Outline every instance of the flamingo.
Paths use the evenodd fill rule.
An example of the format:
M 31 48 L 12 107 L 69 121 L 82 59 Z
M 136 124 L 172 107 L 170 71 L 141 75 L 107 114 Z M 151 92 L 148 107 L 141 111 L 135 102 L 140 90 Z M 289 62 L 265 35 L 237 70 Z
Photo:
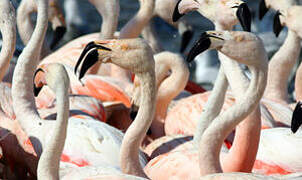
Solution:
M 41 152 L 49 138 L 48 130 L 54 128 L 55 121 L 40 118 L 36 108 L 32 91 L 32 79 L 34 76 L 34 70 L 39 60 L 39 55 L 40 51 L 47 27 L 48 1 L 44 0 L 37 1 L 38 13 L 37 24 L 31 39 L 20 56 L 13 76 L 12 95 L 13 108 L 16 115 L 16 120 L 8 123 L 2 126 L 13 133 L 17 141 L 17 145 L 14 149 L 20 147 L 25 154 L 22 159 L 18 159 L 19 153 L 14 150 L 9 150 L 18 160 L 18 165 L 24 167 L 23 171 L 27 170 L 34 175 L 36 174 L 37 161 L 41 154 Z M 64 148 L 64 152 L 61 157 L 62 162 L 71 163 L 78 166 L 95 165 L 102 163 L 118 164 L 118 157 L 110 153 L 114 152 L 118 153 L 123 136 L 121 132 L 111 127 L 88 116 L 82 115 L 83 116 L 71 117 L 69 119 L 70 125 L 68 130 L 66 144 Z M 142 164 L 145 162 L 144 157 L 140 155 Z M 44 72 L 47 72 L 48 67 L 45 67 Z M 58 101 L 58 106 L 63 104 Z M 79 147 L 78 144 L 84 144 Z M 41 84 L 39 81 L 36 85 Z M 62 96 L 62 93 L 57 96 Z
M 224 3 L 220 4 L 221 1 L 214 2 L 210 1 L 204 4 L 195 1 L 185 0 L 179 2 L 176 7 L 173 18 L 176 20 L 182 15 L 178 13 L 178 8 L 186 7 L 194 9 L 198 8 L 204 14 L 208 15 L 211 20 L 219 27 L 226 26 L 231 27 L 238 22 L 236 14 L 245 14 L 243 19 L 243 16 L 238 16 L 243 27 L 248 31 L 250 25 L 248 25 L 250 21 L 248 17 L 249 12 L 246 4 L 241 1 L 228 1 L 228 3 Z M 181 100 L 168 112 L 165 123 L 165 131 L 167 135 L 173 135 L 178 133 L 182 133 L 189 135 L 193 135 L 197 122 L 195 121 L 199 115 L 202 111 L 202 105 L 197 100 L 204 100 L 210 94 L 199 94 L 194 96 L 186 98 Z M 232 76 L 240 78 L 240 71 L 238 71 L 238 64 L 234 64 L 229 60 L 222 60 L 224 61 L 229 72 L 230 73 L 238 72 Z M 227 82 L 224 76 L 224 71 L 222 68 L 219 73 L 219 77 L 217 81 L 221 81 L 221 85 L 220 88 L 226 90 L 227 86 Z M 153 146 L 151 143 L 148 149 L 148 154 L 154 154 L 152 150 L 159 149 L 158 145 L 164 144 L 157 141 Z M 237 82 L 233 82 L 233 86 L 238 85 L 231 89 L 241 89 L 241 93 L 245 91 Z M 219 113 L 222 106 L 221 102 L 216 102 L 217 106 L 215 113 Z M 213 110 L 212 108 L 205 117 L 210 116 L 209 119 L 216 117 L 211 115 Z M 216 13 L 221 13 L 223 12 L 227 14 L 220 16 L 216 16 Z M 170 147 L 162 147 L 165 149 L 164 152 L 167 152 Z M 225 11 L 218 10 L 221 7 L 227 10 Z M 211 12 L 208 10 L 217 10 L 217 12 Z M 187 12 L 187 9 L 182 9 L 183 12 Z M 194 127 L 194 130 L 187 128 L 189 127 Z M 246 129 L 246 131 L 250 131 L 253 129 Z M 216 100 L 213 97 L 211 101 Z M 232 71 L 231 67 L 235 67 Z M 225 19 L 220 18 L 225 16 Z M 227 56 L 222 58 L 227 59 Z M 194 103 L 192 102 L 198 102 L 199 103 Z M 237 81 L 241 80 L 243 79 L 239 79 Z M 181 3 L 185 3 L 182 5 Z M 191 100 L 197 99 L 193 101 Z
M 53 49 L 58 43 L 64 35 L 66 31 L 66 26 L 63 14 L 60 6 L 57 0 L 50 0 L 49 3 L 50 8 L 49 13 L 49 20 L 52 24 L 52 28 L 54 31 L 54 33 L 52 41 L 49 46 L 46 41 L 43 44 L 41 56 L 41 59 L 47 56 L 52 51 L 49 49 Z M 19 6 L 17 10 L 17 24 L 20 36 L 24 44 L 27 44 L 33 32 L 34 28 L 33 24 L 30 17 L 31 14 L 37 11 L 37 7 L 34 0 L 22 0 L 19 5 Z
M 183 91 L 186 85 L 189 78 L 189 70 L 184 60 L 181 56 L 174 53 L 168 52 L 162 52 L 154 55 L 155 63 L 156 83 L 157 89 L 156 108 L 155 115 L 154 119 L 150 128 L 151 132 L 152 133 L 148 136 L 152 139 L 156 139 L 164 135 L 164 124 L 169 105 L 174 98 Z M 139 105 L 141 97 L 142 98 L 140 89 L 141 87 L 139 83 L 135 80 L 134 85 L 132 100 L 134 105 Z M 166 77 L 169 71 L 172 73 L 167 77 Z
M 238 123 L 255 110 L 263 94 L 266 85 L 267 67 L 267 57 L 261 40 L 256 36 L 247 32 L 211 31 L 203 34 L 200 39 L 192 49 L 187 59 L 191 61 L 200 53 L 209 48 L 216 49 L 238 62 L 247 64 L 252 74 L 252 78 L 247 90 L 235 104 L 230 108 L 218 115 L 213 114 L 211 119 L 205 119 L 205 122 L 200 122 L 198 126 L 202 125 L 204 127 L 197 127 L 200 131 L 197 135 L 201 137 L 193 137 L 201 141 L 196 141 L 196 147 L 192 144 L 190 149 L 170 152 L 156 157 L 149 162 L 145 168 L 146 173 L 155 179 L 162 179 L 166 177 L 185 178 L 194 178 L 205 175 L 209 173 L 220 172 L 230 172 L 235 171 L 250 172 L 253 166 L 256 156 L 258 139 L 250 140 L 243 138 L 236 131 L 234 143 L 230 150 L 227 154 L 221 154 L 221 162 L 219 156 L 223 142 L 226 137 L 235 127 Z M 211 96 L 217 98 L 217 101 L 223 101 L 225 94 L 225 90 L 216 88 L 222 86 L 221 81 L 217 81 Z M 215 104 L 207 104 L 206 108 L 213 108 L 218 109 Z M 260 128 L 260 121 L 256 120 L 255 124 Z M 255 141 L 253 144 L 246 143 L 246 141 Z M 241 51 L 235 51 L 241 46 Z M 174 170 L 171 171 L 170 165 L 172 165 Z M 259 120 L 260 115 L 258 112 L 258 118 L 253 116 Z M 253 53 L 250 53 L 250 49 L 253 49 Z M 251 137 L 253 133 L 249 132 Z M 252 123 L 248 123 L 252 127 Z M 201 117 L 199 120 L 202 121 Z
M 280 48 L 274 55 L 269 62 L 268 81 L 267 87 L 265 93 L 261 102 L 268 110 L 272 115 L 275 120 L 271 123 L 266 123 L 273 125 L 270 127 L 283 126 L 289 126 L 292 114 L 292 110 L 289 103 L 287 87 L 288 78 L 292 69 L 298 58 L 300 53 L 301 45 L 301 39 L 295 31 L 295 30 L 288 26 L 288 32 L 286 40 Z M 279 18 L 281 12 L 285 11 L 289 8 L 297 4 L 295 0 L 285 1 L 278 1 L 274 2 L 266 0 L 262 0 L 260 4 L 259 13 L 260 20 L 265 14 L 268 10 L 268 7 L 278 11 L 275 16 L 274 25 L 274 31 L 277 37 L 285 24 L 281 24 L 279 19 L 282 19 L 285 15 L 283 16 L 284 13 L 282 13 L 282 17 Z M 297 24 L 298 22 L 294 22 Z
M 140 102 L 140 108 L 135 120 L 128 129 L 123 140 L 120 151 L 120 171 L 115 167 L 109 164 L 105 164 L 96 166 L 89 166 L 77 168 L 67 167 L 61 170 L 59 166 L 59 154 L 63 151 L 64 141 L 66 134 L 67 119 L 59 119 L 60 121 L 55 123 L 59 126 L 58 131 L 54 131 L 52 137 L 58 137 L 49 140 L 42 153 L 38 168 L 38 178 L 41 179 L 48 176 L 50 179 L 79 178 L 89 178 L 97 176 L 105 176 L 105 179 L 110 178 L 107 176 L 121 176 L 124 178 L 130 177 L 121 173 L 123 173 L 137 176 L 146 177 L 138 158 L 140 145 L 153 119 L 155 108 L 155 100 L 156 96 L 155 83 L 154 60 L 152 51 L 149 45 L 142 39 L 122 39 L 124 40 L 96 41 L 91 43 L 88 47 L 88 51 L 83 51 L 84 55 L 80 57 L 79 62 L 83 61 L 81 68 L 80 67 L 79 80 L 83 77 L 85 73 L 92 65 L 98 61 L 106 63 L 112 63 L 131 70 L 140 81 L 142 88 L 142 98 Z M 56 81 L 53 80 L 53 84 L 49 85 L 55 87 Z M 69 119 L 68 124 L 68 129 L 71 124 Z M 57 72 L 52 77 L 59 74 Z M 54 161 L 52 157 L 58 159 Z M 59 170 L 62 177 L 59 176 Z M 50 77 L 47 81 L 51 81 Z M 65 93 L 68 91 L 65 88 Z M 60 111 L 63 113 L 61 108 Z M 61 77 L 56 78 L 61 79 Z
M 179 22 L 173 22 L 171 18 L 173 13 L 174 8 L 177 4 L 177 0 L 171 0 L 165 1 L 155 0 L 155 7 L 154 11 L 153 16 L 157 16 L 159 17 L 169 24 L 177 28 L 180 35 L 182 39 L 181 40 L 180 52 L 183 53 L 191 39 L 192 39 L 194 33 L 191 26 L 183 19 L 179 20 Z M 143 29 L 142 34 L 143 38 L 147 40 L 154 51 L 156 53 L 160 53 L 163 49 L 160 44 L 160 42 L 152 25 L 150 23 Z

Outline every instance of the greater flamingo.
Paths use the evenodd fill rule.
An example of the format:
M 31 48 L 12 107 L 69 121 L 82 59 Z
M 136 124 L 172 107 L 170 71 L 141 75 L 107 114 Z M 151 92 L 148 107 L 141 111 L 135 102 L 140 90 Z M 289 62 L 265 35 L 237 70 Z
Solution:
M 51 51 L 58 43 L 64 35 L 66 31 L 66 27 L 64 17 L 60 5 L 59 7 L 59 2 L 56 0 L 50 0 L 49 3 L 50 10 L 49 11 L 49 20 L 52 24 L 52 28 L 54 31 L 54 33 L 52 41 L 49 45 L 46 41 L 43 44 L 41 54 L 41 59 L 42 59 L 48 55 Z M 31 18 L 31 14 L 35 12 L 37 12 L 37 8 L 36 4 L 34 0 L 22 0 L 19 5 L 17 11 L 17 25 L 21 40 L 22 40 L 25 45 L 27 44 L 33 32 L 34 28 L 33 22 L 32 22 Z
M 28 44 L 23 51 L 18 60 L 13 78 L 12 91 L 12 98 L 14 111 L 16 114 L 16 120 L 4 127 L 16 135 L 17 141 L 23 148 L 27 155 L 22 159 L 19 158 L 20 163 L 29 170 L 34 175 L 37 164 L 37 159 L 41 154 L 41 152 L 49 138 L 48 130 L 54 128 L 55 124 L 55 121 L 45 119 L 41 119 L 35 107 L 34 97 L 32 91 L 32 81 L 34 74 L 34 70 L 38 63 L 39 59 L 39 55 L 47 27 L 48 1 L 44 0 L 38 0 L 38 13 L 37 24 L 33 34 Z M 77 166 L 94 165 L 105 163 L 103 162 L 113 165 L 118 165 L 118 159 L 119 157 L 114 154 L 118 154 L 123 136 L 121 132 L 101 122 L 97 121 L 92 118 L 81 115 L 83 116 L 70 117 L 66 143 L 64 149 L 64 153 L 61 158 L 63 162 L 77 164 Z M 139 156 L 143 165 L 145 161 L 143 156 Z M 58 93 L 58 98 L 63 94 Z M 82 146 L 78 146 L 78 144 L 86 144 Z M 43 70 L 46 72 L 48 66 Z M 58 102 L 59 107 L 62 103 Z M 11 151 L 13 154 L 15 151 Z M 117 153 L 111 153 L 115 151 Z M 16 155 L 19 155 L 17 151 Z
M 192 49 L 187 59 L 191 61 L 200 53 L 209 48 L 217 49 L 234 60 L 247 65 L 252 73 L 252 78 L 247 90 L 234 105 L 219 115 L 212 114 L 212 119 L 199 118 L 200 121 L 205 120 L 205 122 L 200 122 L 198 129 L 200 131 L 197 135 L 201 137 L 193 137 L 199 141 L 195 141 L 197 146 L 192 145 L 188 150 L 176 151 L 161 155 L 151 160 L 145 168 L 147 174 L 156 179 L 161 179 L 167 177 L 172 177 L 172 173 L 175 178 L 192 178 L 216 172 L 226 172 L 235 171 L 250 172 L 256 157 L 258 138 L 248 140 L 244 138 L 236 132 L 234 143 L 229 152 L 221 156 L 221 162 L 219 156 L 223 142 L 226 137 L 236 126 L 240 122 L 249 114 L 253 112 L 257 106 L 263 94 L 266 85 L 267 69 L 267 57 L 261 40 L 256 36 L 250 33 L 244 32 L 215 31 L 203 33 L 200 39 Z M 218 99 L 217 101 L 223 101 L 225 92 L 225 89 L 218 89 L 217 87 L 221 86 L 221 81 L 218 81 L 210 97 L 214 97 Z M 207 104 L 206 108 L 215 108 L 214 112 L 220 109 L 214 104 Z M 260 130 L 260 121 L 256 120 L 255 123 Z M 255 141 L 255 143 L 248 144 L 244 141 Z M 198 164 L 198 149 L 199 151 L 199 167 Z M 236 51 L 240 47 L 242 51 Z M 251 137 L 253 133 L 249 132 Z M 255 126 L 250 123 L 251 127 Z M 254 51 L 251 53 L 250 49 Z
M 81 68 L 80 66 L 79 80 L 83 77 L 85 73 L 92 65 L 98 61 L 102 63 L 112 63 L 131 70 L 139 80 L 142 88 L 142 98 L 140 102 L 140 108 L 135 120 L 128 129 L 124 137 L 120 151 L 120 166 L 123 173 L 146 177 L 139 161 L 139 151 L 140 145 L 153 119 L 155 108 L 155 100 L 156 96 L 155 83 L 154 60 L 152 50 L 144 40 L 138 39 L 127 39 L 123 40 L 97 41 L 88 44 L 88 51 L 83 51 L 84 55 L 80 57 L 79 62 L 83 61 Z M 55 137 L 61 137 L 59 145 L 57 140 L 53 139 L 48 142 L 49 146 L 46 146 L 46 151 L 42 153 L 41 159 L 39 163 L 38 176 L 41 179 L 45 177 L 50 177 L 50 179 L 59 179 L 59 161 L 54 161 L 49 157 L 54 157 L 58 158 L 63 149 L 64 141 L 64 130 L 66 134 L 66 119 L 62 127 L 60 123 L 61 135 L 59 131 L 55 131 Z M 105 164 L 97 166 L 90 166 L 78 168 L 64 168 L 62 173 L 66 179 L 73 177 L 82 178 L 87 178 L 105 176 L 104 179 L 114 176 L 122 176 L 123 178 L 127 178 L 127 176 L 123 174 L 113 166 L 109 164 Z M 119 52 L 123 52 L 121 57 Z M 87 54 L 85 58 L 83 56 Z

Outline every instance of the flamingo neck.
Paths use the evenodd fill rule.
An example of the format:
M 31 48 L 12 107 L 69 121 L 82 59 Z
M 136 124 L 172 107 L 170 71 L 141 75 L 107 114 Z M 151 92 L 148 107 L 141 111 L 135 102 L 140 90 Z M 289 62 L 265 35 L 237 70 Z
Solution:
M 285 41 L 278 51 L 274 55 L 271 59 L 269 63 L 268 82 L 264 97 L 281 103 L 288 104 L 288 95 L 287 84 L 290 73 L 298 58 L 301 50 L 301 40 L 298 35 L 294 32 L 288 29 L 288 34 Z
M 102 17 L 102 24 L 100 34 L 100 39 L 112 39 L 114 38 L 114 34 L 117 29 L 118 24 L 118 20 L 120 9 L 119 1 L 117 0 L 104 1 L 94 0 L 89 0 L 96 8 L 101 15 Z
M 13 7 L 10 2 L 6 0 L 5 5 L 6 6 L 10 6 L 6 8 L 1 10 L 2 12 L 1 16 L 2 16 L 4 22 L 1 25 L 0 29 L 2 36 L 2 48 L 0 54 L 0 81 L 2 81 L 8 68 L 14 52 L 15 51 L 16 37 L 16 21 L 15 12 Z
M 249 66 L 252 76 L 252 78 L 248 88 L 245 94 L 240 97 L 236 102 L 236 104 L 231 107 L 226 111 L 223 112 L 220 116 L 216 117 L 209 127 L 206 130 L 202 136 L 199 150 L 200 170 L 201 176 L 213 173 L 217 173 L 222 172 L 222 170 L 219 159 L 220 150 L 224 140 L 231 131 L 250 113 L 255 109 L 259 102 L 263 94 L 266 84 L 267 70 L 267 66 L 263 58 L 262 64 L 255 66 Z
M 46 31 L 47 27 L 48 20 L 48 5 L 47 0 L 37 0 L 38 10 L 37 22 L 36 27 L 31 38 L 28 43 L 19 57 L 17 64 L 15 68 L 12 83 L 12 101 L 15 114 L 16 112 L 16 117 L 21 125 L 22 129 L 30 136 L 39 137 L 39 134 L 36 129 L 40 127 L 38 122 L 41 120 L 37 111 L 33 94 L 33 77 L 34 71 L 39 61 L 39 57 L 42 45 Z
M 37 175 L 38 179 L 48 179 L 50 180 L 59 179 L 59 167 L 61 155 L 63 151 L 67 132 L 67 128 L 69 113 L 69 103 L 68 92 L 69 82 L 63 81 L 61 80 L 62 74 L 66 77 L 62 79 L 68 79 L 67 74 L 61 73 L 59 75 L 61 79 L 57 81 L 56 86 L 57 87 L 51 88 L 55 91 L 57 103 L 56 107 L 57 109 L 57 118 L 52 129 L 52 133 L 48 142 L 44 147 L 43 152 L 40 157 L 37 170 Z
M 142 98 L 140 102 L 140 107 L 137 115 L 134 121 L 131 125 L 126 132 L 121 146 L 120 153 L 120 158 L 121 168 L 124 173 L 143 177 L 147 177 L 142 168 L 139 161 L 139 151 L 141 143 L 145 136 L 147 131 L 151 124 L 153 119 L 155 108 L 155 100 L 156 96 L 155 83 L 155 74 L 154 69 L 150 71 L 145 73 L 137 73 L 136 76 L 140 81 L 141 86 Z
M 33 33 L 34 29 L 33 23 L 31 19 L 31 14 L 37 11 L 37 8 L 35 4 L 34 0 L 22 0 L 17 10 L 17 25 L 19 34 L 21 39 L 25 46 L 26 45 L 27 45 Z M 40 58 L 42 59 L 51 52 L 48 45 L 43 41 L 41 52 L 41 56 Z
M 155 54 L 159 53 L 163 51 L 163 49 L 158 36 L 157 35 L 157 34 L 153 26 L 153 24 L 151 20 L 143 29 L 142 32 L 142 37 L 148 41 L 148 43 L 151 47 L 154 53 Z
M 222 67 L 220 67 L 217 78 L 212 91 L 211 92 L 207 102 L 202 111 L 203 111 L 198 121 L 198 124 L 193 138 L 194 144 L 196 149 L 198 149 L 202 135 L 211 123 L 219 114 L 222 108 L 225 97 L 226 91 L 227 91 L 228 83 Z
M 185 87 L 188 81 L 189 77 L 189 71 L 187 66 L 183 58 L 179 55 L 173 53 L 167 52 L 163 52 L 155 55 L 154 57 L 156 64 L 155 68 L 156 70 L 156 78 L 157 86 L 159 86 L 156 101 L 156 109 L 155 118 L 152 123 L 151 130 L 153 135 L 157 138 L 165 135 L 164 130 L 164 121 L 166 117 L 168 107 L 170 103 Z M 168 72 L 171 71 L 171 74 L 167 77 Z
M 155 5 L 155 0 L 140 0 L 140 8 L 137 14 L 130 20 L 128 22 L 121 30 L 120 33 L 120 39 L 131 38 L 137 38 L 141 33 L 143 29 L 150 20 L 152 18 Z

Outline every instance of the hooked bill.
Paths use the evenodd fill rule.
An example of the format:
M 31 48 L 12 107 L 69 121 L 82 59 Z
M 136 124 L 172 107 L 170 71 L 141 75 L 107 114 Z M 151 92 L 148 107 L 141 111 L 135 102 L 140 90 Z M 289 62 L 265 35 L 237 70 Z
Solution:
M 210 36 L 205 32 L 203 33 L 202 33 L 199 39 L 194 45 L 190 51 L 187 58 L 187 62 L 189 62 L 189 63 L 193 61 L 196 56 L 197 56 L 209 48 L 211 44 L 210 38 L 209 38 Z
M 181 0 L 179 0 L 176 5 L 173 12 L 172 18 L 173 22 L 175 22 L 179 20 L 183 15 L 184 17 L 184 14 L 180 14 L 178 9 L 179 5 L 179 2 L 180 4 Z
M 94 65 L 98 60 L 98 49 L 102 49 L 107 51 L 111 51 L 112 50 L 108 48 L 101 45 L 95 44 L 95 42 L 91 41 L 93 42 L 88 43 L 81 54 L 77 62 L 75 67 L 74 72 L 76 75 L 77 70 L 83 59 L 84 59 L 82 66 L 80 70 L 79 79 L 81 79 L 90 67 Z
M 35 83 L 33 83 L 34 85 L 34 90 L 33 88 L 34 96 L 37 97 L 38 96 L 43 87 L 44 86 L 38 87 L 37 87 Z M 43 69 L 39 68 L 35 71 L 34 76 L 34 80 L 36 76 L 39 72 L 44 72 Z
M 55 49 L 54 48 L 59 42 L 63 37 L 66 32 L 66 28 L 64 26 L 60 26 L 55 29 L 51 45 L 50 46 L 51 50 Z
M 261 0 L 259 4 L 259 20 L 263 20 L 262 19 L 268 11 L 270 9 L 266 7 L 266 5 L 265 0 Z
M 238 9 L 236 13 L 238 19 L 244 31 L 245 31 L 251 32 L 251 14 L 249 9 L 246 3 L 243 3 L 238 6 Z
M 300 126 L 301 126 L 302 122 L 302 109 L 301 105 L 302 107 L 302 102 L 299 101 L 296 106 L 292 116 L 291 127 L 291 131 L 294 133 L 296 133 Z
M 274 17 L 273 30 L 275 34 L 276 37 L 278 37 L 283 28 L 283 27 L 280 20 L 280 15 L 283 15 L 278 11 L 277 11 Z

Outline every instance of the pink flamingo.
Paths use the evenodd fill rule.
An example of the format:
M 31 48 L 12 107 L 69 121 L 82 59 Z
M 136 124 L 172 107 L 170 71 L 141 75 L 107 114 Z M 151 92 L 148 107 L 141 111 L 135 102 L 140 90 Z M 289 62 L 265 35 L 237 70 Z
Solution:
M 139 151 L 140 145 L 152 121 L 155 110 L 155 100 L 156 96 L 155 83 L 154 60 L 152 50 L 144 40 L 138 39 L 127 39 L 123 40 L 96 41 L 88 47 L 90 51 L 83 51 L 83 55 L 88 54 L 80 57 L 79 62 L 83 61 L 79 75 L 80 80 L 89 68 L 98 61 L 102 63 L 106 63 L 110 62 L 132 71 L 140 81 L 142 92 L 142 97 L 139 110 L 135 120 L 128 129 L 124 137 L 119 154 L 121 171 L 111 164 L 104 164 L 96 166 L 89 166 L 76 168 L 72 167 L 60 168 L 58 159 L 63 150 L 64 140 L 66 136 L 67 122 L 67 118 L 61 118 L 59 122 L 55 122 L 59 127 L 52 133 L 54 138 L 50 139 L 45 147 L 38 165 L 38 178 L 41 179 L 47 177 L 51 179 L 58 179 L 59 177 L 63 179 L 78 178 L 86 178 L 90 179 L 97 178 L 102 178 L 106 179 L 115 177 L 124 178 L 123 179 L 132 177 L 133 178 L 140 179 L 140 178 L 122 174 L 123 173 L 144 177 L 146 177 L 139 160 Z M 50 83 L 50 87 L 56 87 L 55 83 Z M 68 124 L 68 129 L 71 124 L 69 119 Z M 51 78 L 47 79 L 51 82 Z M 65 89 L 65 93 L 67 93 L 67 89 Z M 120 52 L 123 52 L 121 57 Z M 49 77 L 55 77 L 54 75 Z M 60 73 L 55 73 L 56 75 Z
M 23 171 L 28 170 L 30 174 L 35 175 L 36 173 L 37 161 L 42 149 L 50 136 L 47 134 L 48 130 L 54 128 L 55 121 L 43 119 L 40 118 L 35 107 L 34 98 L 32 92 L 32 79 L 34 75 L 34 69 L 39 60 L 38 58 L 47 27 L 47 1 L 43 0 L 38 0 L 38 15 L 37 26 L 30 41 L 20 56 L 13 76 L 12 95 L 13 107 L 16 114 L 16 120 L 12 121 L 7 121 L 2 127 L 10 131 L 15 135 L 15 141 L 9 141 L 16 144 L 8 147 L 10 148 L 11 157 L 17 160 L 19 166 L 24 167 Z M 64 149 L 64 153 L 61 158 L 63 162 L 68 162 L 80 166 L 84 166 L 89 164 L 96 165 L 102 162 L 113 164 L 118 163 L 118 157 L 109 155 L 115 150 L 117 154 L 123 137 L 121 132 L 105 124 L 85 116 L 80 117 L 70 117 L 70 124 L 67 136 L 66 145 Z M 59 99 L 63 94 L 58 93 L 58 105 L 62 105 Z M 20 152 L 24 152 L 24 156 L 20 159 Z M 86 144 L 79 148 L 78 144 Z M 47 72 L 48 67 L 42 71 Z M 64 100 L 65 105 L 69 102 Z M 16 151 L 17 148 L 23 151 Z M 107 156 L 105 152 L 110 152 Z M 142 163 L 145 160 L 141 158 Z M 105 147 L 108 147 L 107 151 Z
M 52 28 L 54 31 L 54 33 L 52 41 L 50 45 L 47 44 L 46 41 L 43 43 L 41 55 L 41 59 L 42 59 L 48 55 L 51 51 L 61 39 L 64 35 L 66 31 L 66 27 L 65 20 L 63 15 L 62 10 L 57 0 L 50 0 L 49 3 L 50 10 L 49 11 L 49 20 L 52 24 Z M 22 0 L 19 5 L 17 11 L 17 24 L 19 32 L 21 39 L 25 45 L 27 44 L 33 32 L 34 28 L 31 18 L 31 14 L 35 12 L 37 12 L 37 8 L 36 4 L 34 0 Z
M 253 112 L 257 106 L 263 94 L 266 85 L 267 67 L 267 57 L 261 40 L 251 33 L 243 32 L 214 31 L 204 33 L 196 44 L 192 49 L 187 59 L 192 60 L 201 52 L 209 48 L 214 48 L 220 51 L 234 60 L 247 65 L 252 73 L 252 78 L 247 90 L 233 106 L 212 119 L 204 119 L 207 122 L 199 123 L 204 127 L 197 127 L 200 131 L 194 139 L 200 140 L 192 144 L 190 149 L 179 151 L 175 151 L 163 154 L 151 160 L 145 168 L 146 173 L 153 179 L 162 179 L 167 177 L 184 178 L 194 178 L 212 173 L 237 171 L 246 172 L 250 172 L 253 166 L 255 159 L 257 150 L 258 138 L 247 140 L 245 136 L 236 131 L 234 143 L 229 152 L 220 156 L 223 159 L 219 159 L 220 150 L 224 140 L 227 136 L 235 127 L 239 123 L 249 114 Z M 215 97 L 220 101 L 224 99 L 225 89 L 217 89 L 222 81 L 218 81 L 211 95 L 211 98 Z M 253 124 L 249 122 L 250 127 L 258 127 L 260 130 L 260 121 L 258 120 Z M 206 108 L 217 108 L 215 104 L 209 103 Z M 237 47 L 241 47 L 242 51 L 236 51 Z M 258 117 L 252 116 L 259 120 L 260 113 L 257 113 Z M 250 53 L 250 49 L 254 49 L 253 54 Z M 253 133 L 249 132 L 251 137 Z M 200 121 L 204 120 L 201 118 Z M 250 143 L 245 142 L 250 141 Z

